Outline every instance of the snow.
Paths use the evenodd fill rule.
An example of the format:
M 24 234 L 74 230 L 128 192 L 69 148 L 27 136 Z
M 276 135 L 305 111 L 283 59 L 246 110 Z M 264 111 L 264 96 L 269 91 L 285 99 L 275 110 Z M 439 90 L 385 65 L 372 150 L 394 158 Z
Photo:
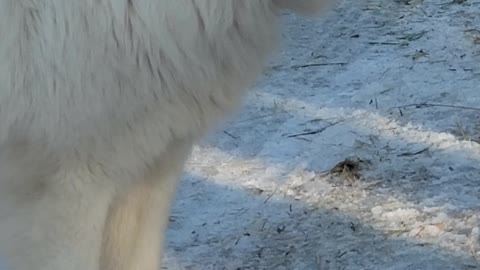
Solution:
M 171 218 L 164 269 L 221 270 L 268 269 L 320 270 L 351 269 L 480 269 L 480 108 L 480 58 L 480 1 L 410 0 L 341 0 L 333 10 L 320 19 L 307 19 L 285 14 L 285 46 L 248 97 L 244 110 L 223 128 L 196 147 L 185 171 Z M 360 167 L 350 173 L 332 168 L 348 158 Z

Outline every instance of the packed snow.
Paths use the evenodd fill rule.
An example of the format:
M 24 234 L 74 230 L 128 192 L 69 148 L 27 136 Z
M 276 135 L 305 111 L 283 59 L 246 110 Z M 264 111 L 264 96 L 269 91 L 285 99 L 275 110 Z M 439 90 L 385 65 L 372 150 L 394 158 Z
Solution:
M 333 10 L 318 19 L 308 19 L 285 14 L 284 45 L 248 98 L 242 112 L 196 147 L 185 171 L 170 220 L 164 269 L 221 270 L 269 269 L 276 270 L 327 270 L 480 269 L 480 0 L 340 0 Z

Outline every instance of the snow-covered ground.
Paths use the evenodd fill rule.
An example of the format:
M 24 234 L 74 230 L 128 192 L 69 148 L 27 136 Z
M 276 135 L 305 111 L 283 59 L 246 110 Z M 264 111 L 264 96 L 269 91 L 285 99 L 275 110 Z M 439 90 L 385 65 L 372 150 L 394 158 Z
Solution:
M 419 269 L 480 269 L 480 0 L 340 0 L 336 8 L 320 19 L 307 19 L 285 15 L 285 46 L 252 92 L 242 113 L 225 127 L 196 148 L 188 164 L 171 218 L 165 269 L 220 270 L 271 269 L 296 270 Z

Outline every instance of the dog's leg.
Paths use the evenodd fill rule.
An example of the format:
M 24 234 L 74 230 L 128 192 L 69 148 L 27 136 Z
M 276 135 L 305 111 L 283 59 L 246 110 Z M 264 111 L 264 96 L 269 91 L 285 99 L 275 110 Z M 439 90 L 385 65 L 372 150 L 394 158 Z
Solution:
M 169 149 L 148 173 L 145 179 L 138 181 L 134 187 L 115 200 L 109 211 L 104 234 L 101 263 L 101 270 L 156 270 L 160 269 L 161 260 L 165 230 L 168 224 L 170 209 L 176 189 L 177 183 L 185 161 L 192 145 L 184 142 L 172 145 Z
M 75 165 L 70 167 L 45 154 L 41 148 L 37 149 L 28 145 L 8 145 L 0 151 L 0 260 L 4 260 L 6 270 L 98 270 L 104 222 L 113 193 L 113 189 L 104 178 L 95 175 L 87 168 Z

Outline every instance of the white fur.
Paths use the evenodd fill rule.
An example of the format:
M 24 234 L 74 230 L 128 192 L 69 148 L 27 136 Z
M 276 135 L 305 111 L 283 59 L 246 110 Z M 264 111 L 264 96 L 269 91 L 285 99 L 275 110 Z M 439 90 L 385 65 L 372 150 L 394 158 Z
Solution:
M 323 0 L 11 0 L 0 0 L 0 257 L 5 259 L 8 270 L 135 270 L 158 270 L 164 232 L 178 177 L 192 144 L 215 124 L 236 109 L 249 86 L 259 74 L 277 42 L 278 32 L 277 17 L 280 9 L 287 8 L 304 13 L 318 12 Z

